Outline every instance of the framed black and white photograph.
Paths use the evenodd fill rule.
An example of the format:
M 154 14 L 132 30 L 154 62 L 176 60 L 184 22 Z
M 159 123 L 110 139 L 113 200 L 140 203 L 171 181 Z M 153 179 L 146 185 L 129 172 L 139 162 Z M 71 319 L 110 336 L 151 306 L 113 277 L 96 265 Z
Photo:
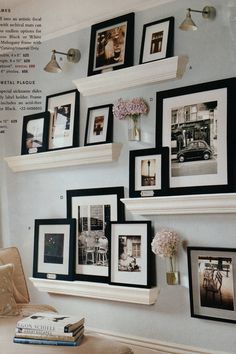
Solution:
M 106 233 L 107 224 L 111 221 L 124 220 L 124 204 L 119 200 L 124 197 L 124 187 L 107 187 L 105 188 L 82 189 L 70 190 L 67 191 L 67 214 L 68 218 L 76 218 L 76 265 L 75 267 L 76 279 L 88 281 L 108 282 L 108 268 L 109 260 L 108 249 L 110 238 Z
M 74 280 L 75 249 L 75 231 L 76 219 L 67 219 L 61 218 L 59 219 L 35 219 L 34 247 L 33 272 L 33 277 L 38 278 L 44 278 L 54 280 Z
M 80 99 L 80 95 L 77 89 L 69 91 L 54 94 L 46 97 L 46 111 L 50 111 L 50 120 L 49 135 L 48 150 L 53 150 L 67 148 L 71 148 L 79 145 L 79 119 Z
M 148 288 L 152 286 L 152 269 L 151 238 L 151 221 L 127 221 L 125 222 L 111 222 L 109 225 L 108 234 L 111 235 L 110 252 L 109 262 L 110 260 L 109 275 L 110 283 L 116 285 L 122 285 Z
M 29 154 L 38 153 L 46 151 L 48 146 L 48 133 L 50 116 L 48 112 L 43 112 L 39 113 L 25 116 L 23 118 L 22 134 L 21 153 L 22 155 Z
M 90 49 L 89 53 L 88 76 L 98 74 L 102 72 L 128 67 L 133 65 L 134 37 L 134 12 L 99 23 L 95 24 L 91 27 Z
M 106 143 L 111 143 L 113 139 L 113 121 L 112 104 L 108 104 L 110 105 L 106 105 L 88 108 L 85 136 L 84 144 L 85 146 Z
M 187 249 L 188 258 L 189 280 L 190 301 L 191 309 L 191 316 L 194 317 L 212 320 L 236 323 L 236 249 L 225 248 L 189 247 Z
M 217 193 L 232 192 L 235 188 L 234 184 L 235 146 L 235 140 L 234 136 L 235 126 L 235 108 L 233 95 L 235 91 L 235 79 L 233 78 L 159 92 L 157 94 L 157 117 L 156 142 L 157 146 L 168 146 L 169 148 L 170 194 L 188 194 Z
M 140 58 L 139 62 L 140 64 L 158 60 L 173 56 L 174 40 L 174 17 L 170 17 L 161 20 L 152 22 L 144 25 L 143 28 L 142 40 L 141 45 Z
M 159 148 L 136 150 L 130 151 L 129 168 L 130 173 L 129 176 L 129 197 L 149 197 L 161 195 L 165 195 L 168 191 L 169 183 L 169 166 L 168 162 L 169 156 L 169 149 L 165 147 Z

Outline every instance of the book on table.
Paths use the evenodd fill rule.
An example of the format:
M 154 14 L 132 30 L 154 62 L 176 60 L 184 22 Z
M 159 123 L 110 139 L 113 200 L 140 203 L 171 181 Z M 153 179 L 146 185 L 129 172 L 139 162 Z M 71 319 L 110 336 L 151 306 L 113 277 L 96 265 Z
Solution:
M 14 343 L 27 344 L 47 345 L 66 346 L 76 346 L 80 345 L 83 338 L 83 334 L 78 340 L 71 342 L 73 341 L 68 341 L 50 340 L 42 339 L 24 338 L 20 338 L 14 337 L 13 340 Z

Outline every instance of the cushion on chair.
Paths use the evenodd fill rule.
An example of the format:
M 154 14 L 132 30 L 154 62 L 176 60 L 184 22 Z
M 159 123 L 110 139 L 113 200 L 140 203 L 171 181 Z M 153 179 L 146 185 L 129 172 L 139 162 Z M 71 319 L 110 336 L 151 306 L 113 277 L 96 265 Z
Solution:
M 0 266 L 0 316 L 11 316 L 18 315 L 19 313 L 15 299 L 13 295 L 13 271 L 14 267 L 13 264 L 6 264 L 8 265 L 4 265 Z

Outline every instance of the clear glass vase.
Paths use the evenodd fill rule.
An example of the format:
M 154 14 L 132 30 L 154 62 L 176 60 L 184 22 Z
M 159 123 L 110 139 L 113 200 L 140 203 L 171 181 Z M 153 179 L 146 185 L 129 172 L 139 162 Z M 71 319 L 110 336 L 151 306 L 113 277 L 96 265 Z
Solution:
M 140 119 L 140 115 L 133 115 L 128 117 L 128 140 L 131 141 L 140 141 L 141 139 L 141 128 Z
M 166 265 L 167 269 L 166 276 L 166 280 L 168 285 L 175 285 L 179 284 L 179 271 L 177 271 L 177 266 L 176 257 L 174 256 L 170 257 L 167 257 L 166 260 Z

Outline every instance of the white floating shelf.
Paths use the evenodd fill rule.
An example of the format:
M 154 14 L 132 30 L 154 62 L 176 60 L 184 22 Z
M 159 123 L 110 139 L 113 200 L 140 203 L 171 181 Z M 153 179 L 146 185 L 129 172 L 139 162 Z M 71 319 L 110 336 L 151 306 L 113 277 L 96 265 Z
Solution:
M 126 68 L 107 72 L 74 80 L 73 81 L 80 93 L 85 96 L 108 93 L 114 91 L 125 89 L 132 87 L 152 84 L 173 79 L 180 79 L 184 74 L 188 60 L 188 56 L 177 56 L 155 61 Z
M 119 157 L 122 145 L 118 143 L 110 143 L 108 144 L 103 144 L 87 146 L 83 147 L 73 148 L 51 151 L 40 153 L 8 157 L 4 158 L 10 168 L 15 172 L 19 172 L 23 171 L 53 168 L 71 166 L 79 165 L 83 165 L 116 161 Z
M 186 214 L 209 214 L 218 213 L 222 214 L 227 213 L 236 213 L 236 193 L 227 193 L 225 194 L 219 194 L 185 195 L 178 196 L 156 197 L 132 198 L 121 199 L 125 206 L 127 210 L 136 215 L 163 215 Z
M 143 288 L 137 288 L 121 286 L 115 286 L 107 284 L 101 283 L 97 283 L 77 281 L 65 281 L 34 278 L 31 277 L 30 280 L 33 284 L 39 291 L 57 294 L 99 299 L 122 302 L 134 303 L 138 304 L 151 305 L 155 303 L 157 299 L 159 291 L 157 287 L 149 289 Z

